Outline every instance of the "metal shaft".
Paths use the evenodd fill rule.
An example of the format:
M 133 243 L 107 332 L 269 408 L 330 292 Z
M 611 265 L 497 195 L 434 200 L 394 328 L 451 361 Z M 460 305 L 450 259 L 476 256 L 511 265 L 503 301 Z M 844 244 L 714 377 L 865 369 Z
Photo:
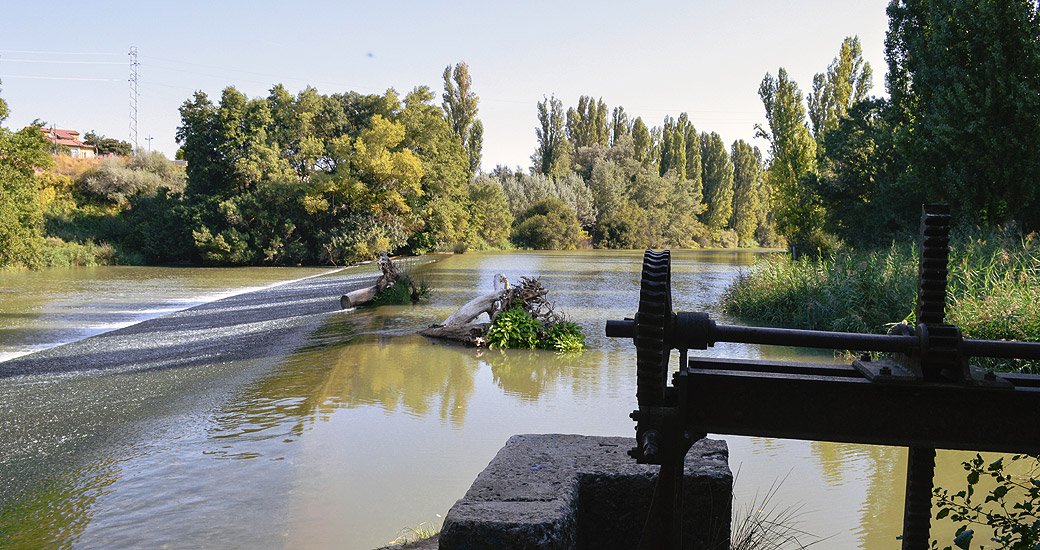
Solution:
M 902 550 L 925 550 L 929 548 L 932 491 L 935 461 L 935 449 L 926 447 L 910 447 L 908 456 L 907 475 L 902 544 Z
M 750 327 L 731 325 L 719 325 L 712 322 L 712 328 L 708 346 L 723 342 L 815 348 L 822 349 L 845 349 L 909 354 L 919 346 L 919 339 L 915 336 L 887 335 L 760 327 Z M 971 357 L 1015 358 L 1029 360 L 1040 360 L 1040 342 L 1004 341 L 963 339 L 960 346 L 961 352 Z M 618 321 L 607 321 L 606 334 L 612 337 L 633 337 L 636 323 L 630 320 Z M 689 335 L 676 333 L 674 339 L 683 341 L 696 339 Z M 681 344 L 672 347 L 679 349 L 698 349 L 694 346 L 686 347 Z

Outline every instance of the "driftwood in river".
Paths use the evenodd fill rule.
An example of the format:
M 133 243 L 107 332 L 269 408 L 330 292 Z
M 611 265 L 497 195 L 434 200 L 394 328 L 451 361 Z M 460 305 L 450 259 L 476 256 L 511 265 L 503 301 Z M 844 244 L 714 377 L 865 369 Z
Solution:
M 372 301 L 379 293 L 386 289 L 395 285 L 399 275 L 396 268 L 386 252 L 381 252 L 378 259 L 377 264 L 382 272 L 382 275 L 376 285 L 369 287 L 353 291 L 341 297 L 341 307 L 345 309 L 358 306 Z
M 447 339 L 461 342 L 472 346 L 481 347 L 486 345 L 485 335 L 486 335 L 491 323 L 465 323 L 467 324 L 448 325 L 444 326 L 434 325 L 418 332 L 422 335 Z
M 482 314 L 487 313 L 489 320 L 493 321 L 498 310 L 496 306 L 503 300 L 509 289 L 508 280 L 501 274 L 496 274 L 494 281 L 494 291 L 470 300 L 440 324 L 442 326 L 464 325 L 474 320 Z
M 556 321 L 556 317 L 551 306 L 545 298 L 547 292 L 536 279 L 522 277 L 518 285 L 510 287 L 507 279 L 501 274 L 496 274 L 494 283 L 495 291 L 475 298 L 466 303 L 441 323 L 419 331 L 421 335 L 450 339 L 479 347 L 486 344 L 485 336 L 499 313 L 518 305 L 538 320 Z M 470 322 L 487 313 L 489 322 L 475 323 Z

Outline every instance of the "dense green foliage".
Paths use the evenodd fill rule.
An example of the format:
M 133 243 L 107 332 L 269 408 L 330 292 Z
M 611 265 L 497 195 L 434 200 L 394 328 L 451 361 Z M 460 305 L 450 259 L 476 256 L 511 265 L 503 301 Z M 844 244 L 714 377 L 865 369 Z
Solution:
M 572 210 L 589 236 L 587 244 L 604 248 L 617 248 L 727 246 L 776 246 L 782 243 L 773 227 L 773 203 L 764 173 L 763 157 L 757 148 L 733 143 L 732 152 L 741 155 L 739 190 L 734 178 L 737 169 L 726 145 L 716 133 L 699 133 L 686 113 L 664 117 L 662 126 L 648 127 L 641 118 L 630 120 L 623 107 L 609 108 L 602 100 L 582 95 L 575 107 L 566 108 L 555 96 L 538 103 L 537 149 L 532 156 L 531 175 L 499 166 L 480 180 L 497 180 L 504 191 L 519 228 L 526 209 L 539 200 L 556 197 Z M 533 246 L 527 237 L 514 233 L 514 242 L 521 246 Z
M 548 198 L 534 204 L 517 219 L 517 226 L 514 232 L 514 240 L 521 247 L 550 250 L 575 249 L 581 244 L 582 231 L 577 218 L 571 209 L 558 198 Z
M 780 67 L 776 78 L 767 73 L 760 86 L 759 93 L 764 105 L 768 128 L 757 125 L 757 135 L 769 140 L 771 157 L 766 178 L 774 193 L 774 206 L 777 229 L 785 237 L 796 251 L 816 248 L 824 211 L 805 178 L 816 171 L 816 144 L 806 123 L 802 92 L 794 81 L 790 80 L 785 69 Z
M 410 274 L 404 273 L 400 273 L 397 278 L 394 285 L 388 287 L 374 297 L 372 301 L 373 306 L 392 305 L 407 305 L 420 301 L 430 290 L 424 281 L 414 282 Z
M 51 164 L 49 153 L 49 142 L 44 138 L 37 125 L 28 127 L 16 132 L 0 126 L 0 267 L 12 265 L 37 265 L 40 261 L 38 251 L 43 241 L 42 226 L 42 210 L 39 199 L 39 182 L 34 176 L 34 170 L 45 168 Z M 0 123 L 7 119 L 8 113 L 7 103 L 0 99 Z
M 929 199 L 952 202 L 957 218 L 974 223 L 999 224 L 1015 218 L 1028 230 L 1040 229 L 1040 187 L 1036 186 L 1040 172 L 1040 76 L 1040 24 L 1036 2 L 1029 0 L 984 1 L 964 0 L 896 0 L 889 5 L 890 25 L 886 42 L 886 55 L 889 67 L 888 84 L 897 123 L 897 143 L 909 166 L 906 178 L 927 191 Z
M 543 349 L 561 352 L 581 351 L 585 349 L 584 336 L 579 326 L 571 322 L 563 321 L 546 325 L 535 319 L 519 305 L 497 315 L 486 336 L 489 348 L 528 349 Z
M 1027 232 L 1040 229 L 1040 157 L 1034 153 L 1040 149 L 1040 19 L 1035 1 L 977 2 L 966 0 L 895 0 L 888 6 L 890 24 L 886 40 L 887 82 L 891 100 L 866 98 L 873 72 L 863 60 L 858 38 L 847 38 L 827 71 L 816 75 L 806 105 L 813 130 L 810 134 L 800 90 L 781 67 L 776 79 L 767 73 L 760 89 L 768 123 L 759 133 L 771 143 L 767 179 L 775 193 L 773 199 L 777 228 L 799 252 L 825 253 L 838 240 L 857 246 L 885 246 L 915 225 L 921 201 L 952 203 L 956 223 L 989 226 L 1015 221 Z

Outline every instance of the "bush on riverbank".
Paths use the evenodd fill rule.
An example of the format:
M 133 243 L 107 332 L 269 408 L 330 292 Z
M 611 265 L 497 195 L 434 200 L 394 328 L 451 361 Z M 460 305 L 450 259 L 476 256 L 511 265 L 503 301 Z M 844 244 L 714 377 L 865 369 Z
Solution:
M 740 276 L 723 294 L 724 308 L 727 313 L 752 322 L 801 328 L 855 332 L 884 333 L 890 325 L 906 319 L 912 322 L 916 296 L 918 252 L 912 244 L 893 244 L 889 249 L 874 251 L 842 250 L 817 260 L 807 259 L 791 260 L 785 255 L 772 256 Z M 957 233 L 952 238 L 946 321 L 958 325 L 966 338 L 1040 341 L 1040 242 L 1034 235 L 1022 236 L 1009 229 L 987 231 L 980 236 Z M 980 360 L 980 366 L 1010 370 L 1040 371 L 1035 364 Z

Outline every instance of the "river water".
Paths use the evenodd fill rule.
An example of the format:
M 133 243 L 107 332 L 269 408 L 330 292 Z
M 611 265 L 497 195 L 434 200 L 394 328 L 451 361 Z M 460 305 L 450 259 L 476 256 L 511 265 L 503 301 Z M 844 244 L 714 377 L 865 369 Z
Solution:
M 633 424 L 627 415 L 635 406 L 635 353 L 631 342 L 603 336 L 605 321 L 633 315 L 637 306 L 640 252 L 491 252 L 444 257 L 413 270 L 432 287 L 429 299 L 421 304 L 310 315 L 304 342 L 289 349 L 245 357 L 194 361 L 181 368 L 16 376 L 0 379 L 0 548 L 174 548 L 371 549 L 393 540 L 406 528 L 436 525 L 511 434 L 521 433 L 571 433 L 632 436 Z M 901 518 L 906 453 L 897 448 L 726 436 L 736 477 L 736 509 L 764 515 L 772 508 L 796 510 L 796 527 L 825 539 L 820 548 L 896 548 Z M 0 351 L 9 357 L 255 287 L 308 277 L 318 282 L 344 275 L 315 269 L 230 269 L 97 268 L 0 274 Z M 540 277 L 558 308 L 585 328 L 589 351 L 569 356 L 540 351 L 472 350 L 415 336 L 418 329 L 443 319 L 468 299 L 491 290 L 495 274 Z M 708 312 L 726 322 L 718 307 L 719 292 L 757 256 L 752 252 L 673 252 L 673 304 L 676 310 Z M 714 356 L 831 361 L 829 355 L 725 343 L 703 353 Z M 939 452 L 938 482 L 953 487 L 964 480 L 958 465 L 964 454 Z

